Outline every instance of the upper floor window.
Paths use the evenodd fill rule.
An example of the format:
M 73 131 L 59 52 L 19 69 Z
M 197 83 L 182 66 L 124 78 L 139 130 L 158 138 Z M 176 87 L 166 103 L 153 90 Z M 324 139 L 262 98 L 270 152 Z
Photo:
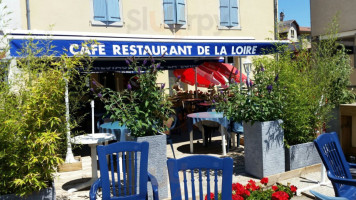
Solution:
M 92 24 L 97 25 L 122 25 L 121 8 L 121 0 L 92 0 L 93 4 L 93 20 Z
M 239 25 L 238 14 L 238 0 L 220 0 L 220 26 L 225 27 L 231 28 L 232 27 L 236 27 Z
M 291 38 L 294 38 L 295 36 L 295 31 L 293 30 L 291 30 Z
M 165 24 L 169 24 L 167 25 L 174 24 L 184 25 L 186 24 L 185 5 L 185 0 L 163 0 L 164 16 L 164 20 Z

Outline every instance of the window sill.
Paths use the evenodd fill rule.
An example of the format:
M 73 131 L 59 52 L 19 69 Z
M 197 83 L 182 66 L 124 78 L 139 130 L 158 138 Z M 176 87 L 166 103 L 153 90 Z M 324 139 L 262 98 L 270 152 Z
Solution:
M 230 27 L 222 26 L 219 25 L 218 28 L 218 30 L 241 30 L 241 27 L 239 26 Z
M 167 29 L 187 29 L 187 24 L 182 25 L 178 24 L 164 24 L 164 28 Z
M 109 23 L 100 21 L 92 20 L 90 21 L 92 26 L 102 26 L 111 27 L 109 26 L 114 27 L 123 27 L 123 23 L 124 24 L 122 21 L 118 22 L 113 22 Z

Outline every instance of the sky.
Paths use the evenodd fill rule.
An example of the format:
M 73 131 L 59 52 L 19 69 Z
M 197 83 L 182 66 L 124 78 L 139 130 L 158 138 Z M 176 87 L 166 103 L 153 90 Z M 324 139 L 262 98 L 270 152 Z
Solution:
M 306 27 L 310 27 L 310 0 L 278 0 L 278 12 L 284 12 L 285 15 L 284 20 L 296 20 L 296 22 L 300 25 L 298 26 Z M 279 13 L 278 16 L 279 18 Z

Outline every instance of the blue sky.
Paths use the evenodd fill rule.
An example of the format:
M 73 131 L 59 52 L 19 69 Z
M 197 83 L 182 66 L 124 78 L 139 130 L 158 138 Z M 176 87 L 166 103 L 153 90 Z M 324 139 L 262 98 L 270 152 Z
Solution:
M 296 20 L 300 27 L 301 26 L 306 27 L 310 27 L 310 0 L 278 0 L 278 12 L 284 12 L 285 15 L 284 20 L 292 20 L 292 19 Z M 279 18 L 279 13 L 278 16 Z

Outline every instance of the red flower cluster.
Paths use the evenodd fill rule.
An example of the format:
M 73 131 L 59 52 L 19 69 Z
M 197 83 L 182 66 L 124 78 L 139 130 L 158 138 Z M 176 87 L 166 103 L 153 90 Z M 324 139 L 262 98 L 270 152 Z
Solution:
M 282 191 L 276 191 L 278 192 L 274 192 L 272 195 L 272 200 L 288 200 L 290 199 L 288 194 L 286 192 Z
M 254 181 L 253 180 L 249 180 L 247 184 L 244 187 L 242 184 L 238 183 L 233 183 L 232 186 L 232 199 L 235 200 L 239 200 L 254 199 L 259 197 L 262 193 L 267 192 L 271 195 L 271 199 L 274 200 L 289 200 L 297 190 L 297 187 L 293 186 L 292 184 L 289 188 L 289 186 L 279 186 L 273 185 L 271 189 L 262 188 L 264 187 L 260 185 L 259 185 Z M 265 186 L 267 185 L 269 180 L 265 177 L 260 180 L 260 183 L 264 185 Z M 215 199 L 213 193 L 210 193 L 210 199 L 213 200 L 220 200 L 220 196 L 219 199 Z M 207 200 L 208 195 L 206 195 L 204 200 Z M 264 197 L 266 197 L 265 194 Z

